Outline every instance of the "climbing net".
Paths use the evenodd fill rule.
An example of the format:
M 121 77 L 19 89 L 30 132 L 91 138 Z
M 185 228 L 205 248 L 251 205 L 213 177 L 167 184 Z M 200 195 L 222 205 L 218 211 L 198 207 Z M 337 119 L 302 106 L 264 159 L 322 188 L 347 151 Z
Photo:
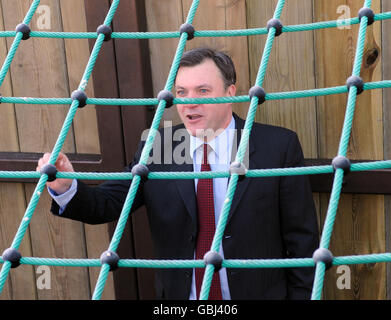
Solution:
M 333 173 L 334 177 L 330 199 L 321 237 L 320 245 L 311 258 L 277 259 L 255 259 L 249 260 L 225 259 L 220 263 L 223 268 L 282 268 L 315 267 L 315 276 L 311 299 L 320 300 L 326 269 L 333 265 L 391 262 L 391 253 L 334 257 L 328 249 L 338 205 L 344 175 L 349 171 L 360 171 L 391 168 L 391 161 L 379 161 L 351 164 L 346 155 L 355 109 L 357 95 L 366 90 L 385 88 L 391 87 L 391 81 L 368 82 L 364 83 L 360 76 L 367 26 L 377 21 L 391 19 L 391 12 L 374 14 L 371 8 L 371 0 L 366 0 L 357 17 L 342 21 L 343 25 L 360 24 L 353 70 L 345 85 L 336 87 L 299 91 L 272 93 L 266 93 L 262 88 L 272 46 L 276 37 L 285 32 L 295 32 L 337 27 L 341 25 L 341 21 L 327 21 L 300 25 L 283 26 L 279 19 L 286 0 L 279 0 L 274 11 L 274 15 L 265 28 L 213 31 L 196 31 L 192 24 L 200 0 L 193 0 L 185 22 L 177 32 L 112 32 L 110 26 L 120 1 L 114 0 L 103 23 L 96 32 L 74 33 L 43 32 L 31 31 L 28 26 L 41 0 L 34 0 L 31 5 L 22 23 L 17 26 L 15 31 L 0 31 L 0 37 L 15 37 L 0 71 L 0 88 L 21 41 L 33 37 L 60 38 L 87 38 L 96 39 L 87 65 L 77 90 L 73 92 L 70 98 L 42 98 L 0 97 L 0 102 L 26 104 L 71 104 L 57 140 L 52 150 L 48 165 L 41 172 L 25 171 L 0 171 L 0 178 L 32 178 L 39 179 L 16 234 L 10 247 L 4 251 L 0 259 L 2 266 L 0 273 L 0 294 L 11 269 L 21 264 L 36 265 L 93 267 L 101 267 L 92 299 L 100 300 L 110 270 L 114 265 L 118 267 L 149 268 L 206 268 L 200 295 L 201 300 L 207 300 L 213 274 L 217 265 L 213 262 L 206 260 L 159 260 L 119 259 L 116 251 L 123 233 L 134 199 L 142 178 L 141 170 L 130 173 L 97 173 L 57 172 L 54 166 L 78 108 L 88 105 L 158 105 L 138 165 L 145 166 L 149 157 L 158 127 L 164 112 L 171 104 L 246 102 L 250 103 L 243 133 L 235 159 L 236 164 L 242 164 L 257 109 L 263 102 L 269 100 L 288 99 L 348 93 L 346 112 L 337 156 L 330 165 L 292 168 L 237 170 L 232 166 L 228 172 L 147 172 L 147 179 L 198 179 L 230 177 L 226 196 L 211 247 L 211 251 L 218 252 L 239 177 L 266 177 Z M 108 180 L 113 179 L 131 180 L 131 184 L 112 238 L 107 251 L 103 253 L 100 259 L 65 259 L 22 257 L 18 250 L 47 181 L 55 178 Z M 261 34 L 268 35 L 255 82 L 248 95 L 232 97 L 206 98 L 174 98 L 171 93 L 179 64 L 186 42 L 194 37 L 248 36 Z M 104 99 L 88 98 L 84 91 L 86 87 L 103 43 L 115 38 L 120 39 L 139 39 L 180 38 L 164 89 L 159 94 L 157 98 L 145 99 Z M 115 259 L 105 259 L 109 255 Z

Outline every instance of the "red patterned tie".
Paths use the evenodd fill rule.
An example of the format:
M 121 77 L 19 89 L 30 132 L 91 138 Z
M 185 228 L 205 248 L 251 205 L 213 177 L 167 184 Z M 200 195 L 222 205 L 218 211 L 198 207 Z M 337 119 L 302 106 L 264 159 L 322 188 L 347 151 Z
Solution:
M 196 259 L 203 259 L 204 255 L 210 250 L 215 230 L 215 220 L 213 188 L 213 179 L 199 179 L 197 186 L 198 221 L 198 232 L 196 248 Z M 222 300 L 219 275 L 217 271 L 213 276 L 212 282 L 209 294 L 209 300 Z M 203 279 L 205 270 L 204 268 L 195 268 L 195 272 L 197 297 L 199 299 Z M 207 149 L 208 145 L 205 142 L 203 150 L 203 162 L 201 165 L 201 171 L 211 171 L 207 158 L 208 153 Z

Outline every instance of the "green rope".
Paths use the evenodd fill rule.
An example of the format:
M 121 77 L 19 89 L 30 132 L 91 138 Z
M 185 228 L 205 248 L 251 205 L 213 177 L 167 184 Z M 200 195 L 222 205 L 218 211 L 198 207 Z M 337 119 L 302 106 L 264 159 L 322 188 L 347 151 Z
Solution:
M 222 264 L 222 268 L 287 268 L 310 267 L 314 267 L 315 264 L 312 258 L 289 258 L 287 259 L 225 259 Z M 203 260 L 177 260 L 173 259 L 167 260 L 126 259 L 120 259 L 118 262 L 118 267 L 135 268 L 204 268 L 205 264 Z M 67 267 L 102 267 L 100 259 L 68 259 L 27 257 L 23 257 L 19 260 L 21 265 L 41 265 Z M 382 253 L 380 254 L 372 254 L 335 257 L 333 259 L 332 265 L 349 265 L 375 263 L 391 262 L 391 253 Z M 5 262 L 0 255 L 0 264 Z
M 359 24 L 359 19 L 356 17 L 350 19 L 326 21 L 304 24 L 283 26 L 282 32 L 297 32 L 333 28 L 343 26 L 349 26 Z M 267 28 L 251 28 L 249 29 L 227 30 L 203 30 L 195 31 L 194 36 L 197 37 L 230 37 L 245 36 L 266 35 L 268 32 Z M 168 32 L 112 32 L 111 38 L 116 39 L 156 39 L 179 38 L 181 34 L 177 31 L 172 31 Z M 79 39 L 96 39 L 99 35 L 95 32 L 58 32 L 36 31 L 31 31 L 30 37 L 45 38 Z M 391 12 L 385 12 L 383 13 L 375 14 L 374 21 L 379 21 L 386 20 L 391 18 Z M 16 33 L 15 31 L 0 31 L 0 37 L 15 37 Z
M 344 171 L 341 169 L 337 169 L 334 178 L 332 191 L 321 238 L 320 248 L 328 248 L 336 215 L 342 186 Z M 345 116 L 339 148 L 338 155 L 346 156 L 351 130 L 356 103 L 357 89 L 354 85 L 349 89 L 349 93 Z M 361 20 L 353 69 L 352 76 L 359 76 L 360 72 L 364 48 L 367 26 L 368 22 L 368 18 L 364 16 Z M 316 266 L 315 276 L 311 300 L 320 300 L 324 281 L 325 265 L 323 262 L 318 262 Z M 365 0 L 364 7 L 370 8 L 371 4 L 371 0 Z
M 266 100 L 277 100 L 303 98 L 348 93 L 347 86 L 339 86 L 326 88 L 303 90 L 299 91 L 267 93 L 265 99 Z M 159 102 L 157 98 L 136 98 L 131 99 L 109 98 L 88 98 L 85 104 L 90 105 L 139 106 L 157 105 Z M 173 103 L 176 104 L 209 104 L 236 103 L 249 102 L 250 100 L 249 95 L 241 95 L 243 96 L 207 98 L 174 98 Z M 43 98 L 21 97 L 1 97 L 1 103 L 27 104 L 50 105 L 57 105 L 72 104 L 72 98 Z M 364 84 L 363 90 L 370 90 L 387 88 L 391 88 L 391 80 L 382 80 L 384 81 L 368 82 Z
M 253 169 L 247 170 L 245 177 L 252 178 L 285 176 L 308 175 L 328 174 L 333 173 L 333 169 L 332 165 L 324 165 L 322 166 L 298 167 L 270 169 Z M 227 178 L 231 175 L 229 171 L 211 171 L 209 172 L 151 172 L 147 175 L 149 180 L 158 179 L 204 179 Z M 90 180 L 129 180 L 133 179 L 133 175 L 131 173 L 121 172 L 101 173 L 91 172 L 57 172 L 56 178 Z M 355 172 L 386 169 L 391 169 L 391 160 L 385 160 L 383 161 L 379 161 L 356 163 L 351 165 L 350 171 Z M 0 179 L 39 179 L 42 175 L 41 173 L 34 171 L 0 171 Z

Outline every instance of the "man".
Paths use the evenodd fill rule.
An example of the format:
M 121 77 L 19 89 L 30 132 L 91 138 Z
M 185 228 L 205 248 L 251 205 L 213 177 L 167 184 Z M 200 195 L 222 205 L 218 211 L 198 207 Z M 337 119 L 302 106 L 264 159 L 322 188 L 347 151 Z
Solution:
M 318 226 L 311 191 L 307 177 L 293 175 L 292 177 L 246 178 L 239 180 L 230 210 L 219 253 L 226 259 L 270 259 L 311 257 L 318 246 Z M 209 179 L 147 180 L 141 184 L 132 207 L 133 211 L 142 205 L 146 206 L 157 259 L 202 259 L 201 246 L 210 248 L 211 229 L 207 229 L 203 219 L 212 219 L 206 224 L 217 224 L 228 186 L 228 178 L 217 178 Z M 228 171 L 245 122 L 234 114 L 230 103 L 220 104 L 200 104 L 178 105 L 178 112 L 183 124 L 171 128 L 173 133 L 167 137 L 167 130 L 159 130 L 161 143 L 154 144 L 152 159 L 159 153 L 164 162 L 152 161 L 148 166 L 150 172 L 201 171 L 205 169 Z M 310 299 L 314 268 L 278 269 L 222 269 L 213 276 L 210 297 L 216 299 Z M 110 181 L 93 188 L 75 180 L 58 179 L 48 184 L 49 191 L 54 199 L 52 206 L 52 214 L 93 224 L 118 220 L 131 181 Z M 223 53 L 205 48 L 199 48 L 186 52 L 182 57 L 175 84 L 176 96 L 182 98 L 235 96 L 236 73 L 231 59 Z M 290 130 L 255 123 L 251 132 L 248 151 L 248 169 L 278 168 L 303 165 L 303 154 L 296 134 Z M 156 271 L 156 286 L 157 298 L 176 299 L 198 299 L 200 287 L 200 268 L 194 269 L 160 269 Z M 59 171 L 74 171 L 66 155 L 60 154 L 56 164 Z M 133 163 L 126 168 L 129 172 L 133 166 L 138 163 L 144 143 L 140 144 Z M 48 161 L 50 154 L 45 154 L 38 164 L 37 171 Z M 173 154 L 167 160 L 167 149 Z

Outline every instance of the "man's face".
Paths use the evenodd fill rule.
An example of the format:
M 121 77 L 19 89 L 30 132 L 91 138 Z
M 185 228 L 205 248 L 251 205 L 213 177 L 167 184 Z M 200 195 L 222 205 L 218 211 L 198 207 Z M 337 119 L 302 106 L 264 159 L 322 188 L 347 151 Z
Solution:
M 206 59 L 201 64 L 190 67 L 181 67 L 178 71 L 175 86 L 176 98 L 205 98 L 229 96 L 234 96 L 236 92 L 236 87 L 232 85 L 225 89 L 222 74 L 212 59 Z M 229 124 L 232 116 L 232 108 L 230 103 L 225 104 L 193 104 L 177 105 L 178 113 L 186 128 L 191 135 L 202 137 L 206 129 L 210 132 L 215 132 L 212 135 L 208 134 L 208 140 L 212 139 L 221 132 L 221 129 L 225 129 Z

